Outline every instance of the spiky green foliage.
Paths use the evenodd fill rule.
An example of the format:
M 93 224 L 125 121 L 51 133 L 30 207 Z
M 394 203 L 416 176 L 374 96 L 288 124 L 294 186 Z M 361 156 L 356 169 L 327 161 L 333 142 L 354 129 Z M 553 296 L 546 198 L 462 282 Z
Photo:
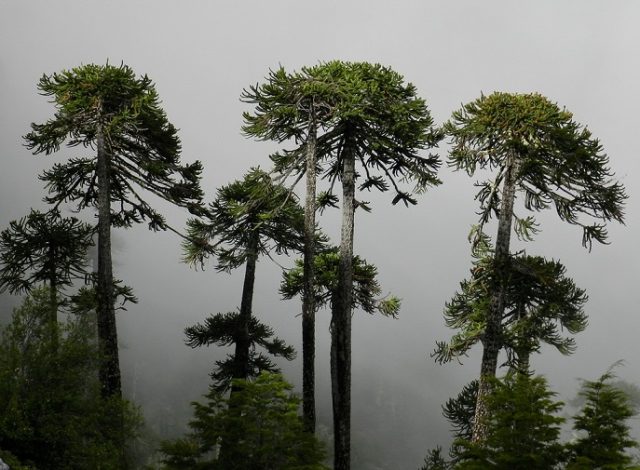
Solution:
M 304 142 L 310 125 L 316 124 L 324 128 L 328 127 L 334 114 L 334 109 L 341 96 L 338 77 L 334 76 L 335 68 L 318 66 L 310 68 L 304 66 L 300 72 L 289 74 L 282 67 L 270 72 L 263 84 L 251 86 L 243 91 L 241 100 L 255 106 L 255 113 L 243 112 L 244 121 L 243 132 L 248 136 L 278 142 L 283 142 L 293 138 L 298 144 Z
M 516 373 L 507 375 L 503 380 L 494 379 L 492 391 L 487 400 L 489 415 L 486 441 L 479 444 L 466 440 L 458 440 L 455 446 L 457 463 L 455 468 L 467 470 L 471 469 L 530 470 L 550 470 L 558 467 L 564 460 L 564 448 L 559 442 L 560 426 L 564 419 L 556 415 L 562 407 L 562 402 L 553 401 L 555 394 L 549 390 L 546 381 L 541 377 L 531 377 L 525 374 Z
M 631 439 L 628 421 L 635 413 L 627 395 L 620 389 L 615 387 L 612 381 L 615 377 L 613 370 L 614 365 L 596 381 L 584 381 L 579 395 L 584 398 L 585 402 L 579 414 L 574 417 L 574 428 L 579 434 L 577 439 L 570 444 L 571 460 L 567 468 L 571 470 L 602 469 L 619 469 L 626 468 L 633 461 L 626 450 L 638 447 L 638 443 Z
M 394 296 L 379 298 L 382 290 L 376 277 L 378 273 L 376 266 L 357 256 L 353 256 L 354 282 L 353 295 L 355 308 L 360 308 L 367 313 L 371 314 L 377 311 L 385 316 L 396 317 L 400 308 L 400 299 Z M 338 287 L 338 279 L 339 255 L 337 247 L 325 250 L 314 257 L 316 301 L 317 308 L 324 307 L 330 302 Z M 303 260 L 297 259 L 293 269 L 283 272 L 283 279 L 280 286 L 280 292 L 284 299 L 291 299 L 301 294 L 303 289 Z
M 457 439 L 471 440 L 472 436 L 473 426 L 478 390 L 478 381 L 473 379 L 469 384 L 465 385 L 459 394 L 454 398 L 450 398 L 443 407 L 443 414 L 452 426 L 453 435 Z
M 552 345 L 563 354 L 571 354 L 575 348 L 575 339 L 561 334 L 562 329 L 574 335 L 587 326 L 587 317 L 583 310 L 587 297 L 584 290 L 577 287 L 571 279 L 565 276 L 566 268 L 558 261 L 550 261 L 538 256 L 515 255 L 510 258 L 505 284 L 505 310 L 500 321 L 503 326 L 502 345 L 507 351 L 507 364 L 517 367 L 521 361 L 528 362 L 529 353 L 538 352 L 542 343 Z M 484 256 L 476 260 L 470 279 L 462 282 L 460 290 L 446 306 L 445 319 L 447 326 L 459 330 L 448 343 L 438 342 L 433 356 L 441 363 L 466 355 L 470 348 L 483 339 L 490 306 L 491 294 L 497 287 L 498 279 L 496 267 L 492 257 Z
M 95 324 L 87 316 L 72 316 L 55 331 L 48 328 L 50 291 L 46 288 L 35 288 L 25 299 L 22 305 L 16 309 L 11 322 L 2 333 L 0 344 L 0 449 L 10 451 L 23 462 L 31 462 L 40 470 L 103 468 L 107 469 L 120 469 L 119 450 L 114 445 L 115 437 L 124 432 L 124 439 L 134 438 L 140 419 L 137 412 L 125 401 L 116 398 L 106 401 L 101 399 L 97 373 L 99 359 L 96 343 L 92 340 Z M 117 417 L 124 417 L 124 428 Z
M 105 134 L 105 142 L 110 158 L 110 200 L 112 204 L 112 225 L 127 227 L 146 220 L 152 230 L 165 229 L 166 223 L 162 215 L 149 204 L 137 188 L 141 188 L 167 201 L 200 215 L 202 194 L 199 183 L 202 166 L 200 162 L 184 165 L 180 163 L 180 143 L 176 129 L 168 120 L 160 105 L 160 99 L 152 82 L 146 75 L 138 78 L 130 67 L 123 65 L 118 66 L 89 64 L 42 77 L 38 85 L 41 94 L 51 98 L 56 110 L 54 117 L 43 124 L 31 124 L 32 131 L 25 136 L 26 146 L 36 154 L 51 154 L 59 151 L 62 145 L 95 149 L 99 129 Z M 97 207 L 98 184 L 96 175 L 97 157 L 75 157 L 63 164 L 57 164 L 40 176 L 49 191 L 46 201 L 57 206 L 63 202 L 74 202 L 77 208 Z
M 189 219 L 187 230 L 187 241 L 183 243 L 185 261 L 193 265 L 203 266 L 206 259 L 212 256 L 217 258 L 216 269 L 228 272 L 244 264 L 250 254 L 265 255 L 273 251 L 278 254 L 286 254 L 291 250 L 300 250 L 302 246 L 302 233 L 304 221 L 304 214 L 297 202 L 297 197 L 281 185 L 274 184 L 268 174 L 254 167 L 241 179 L 219 189 L 215 201 L 208 206 L 206 216 L 201 219 Z M 249 253 L 248 249 L 252 235 L 256 235 L 258 239 L 257 253 Z
M 44 283 L 57 290 L 71 285 L 73 281 L 86 276 L 86 254 L 89 247 L 93 245 L 92 236 L 94 232 L 92 227 L 74 217 L 62 218 L 57 210 L 46 213 L 32 210 L 28 215 L 16 221 L 10 222 L 10 226 L 0 234 L 0 292 L 6 290 L 12 293 L 29 292 L 35 287 Z
M 253 381 L 235 380 L 234 384 L 239 388 L 239 392 L 227 397 L 213 389 L 206 396 L 206 403 L 193 402 L 195 418 L 190 422 L 191 433 L 185 438 L 163 444 L 164 463 L 167 470 L 189 470 L 204 469 L 245 470 L 250 469 L 273 470 L 287 469 L 292 470 L 323 470 L 324 449 L 320 442 L 311 434 L 304 432 L 302 421 L 298 415 L 299 399 L 290 393 L 292 388 L 280 375 L 263 372 Z M 216 450 L 222 441 L 231 442 L 224 461 L 216 454 Z
M 272 360 L 261 352 L 256 351 L 257 346 L 263 348 L 270 356 L 281 357 L 291 361 L 296 357 L 293 347 L 286 345 L 284 341 L 274 336 L 273 330 L 259 321 L 255 317 L 251 317 L 248 327 L 251 347 L 249 359 L 249 378 L 254 378 L 264 371 L 274 373 L 280 371 Z M 223 314 L 219 313 L 208 317 L 205 321 L 185 329 L 186 342 L 191 348 L 214 345 L 224 347 L 231 346 L 237 342 L 243 323 L 237 311 Z M 224 361 L 216 361 L 216 369 L 210 374 L 214 382 L 213 388 L 221 394 L 230 388 L 232 379 L 234 375 L 234 357 L 230 354 Z
M 320 204 L 333 204 L 337 201 L 332 187 L 341 176 L 345 152 L 354 153 L 360 166 L 360 189 L 386 191 L 392 188 L 395 193 L 393 203 L 415 204 L 416 200 L 409 191 L 401 189 L 400 182 L 414 182 L 419 191 L 440 183 L 435 174 L 440 163 L 436 155 L 420 156 L 418 152 L 436 146 L 443 134 L 433 126 L 433 121 L 424 100 L 418 97 L 416 88 L 411 84 L 405 84 L 402 76 L 391 69 L 377 64 L 333 61 L 302 69 L 299 73 L 287 74 L 282 69 L 271 73 L 268 83 L 245 90 L 243 98 L 256 106 L 255 114 L 245 113 L 245 132 L 249 135 L 281 142 L 290 138 L 301 140 L 309 124 L 309 111 L 312 104 L 319 114 L 316 118 L 322 133 L 318 135 L 317 146 L 318 172 L 330 182 L 330 189 L 319 197 Z M 284 175 L 299 175 L 305 171 L 305 145 L 272 155 L 276 171 Z
M 444 127 L 446 134 L 451 137 L 452 148 L 448 164 L 458 170 L 463 170 L 473 176 L 477 170 L 489 170 L 494 172 L 493 178 L 475 184 L 480 188 L 476 196 L 480 203 L 480 218 L 474 238 L 476 242 L 482 237 L 484 226 L 499 211 L 502 198 L 502 185 L 507 159 L 514 158 L 520 163 L 516 179 L 517 189 L 524 195 L 524 207 L 532 212 L 554 207 L 560 219 L 583 228 L 582 244 L 589 248 L 594 241 L 604 243 L 608 239 L 604 222 L 612 220 L 623 222 L 623 203 L 627 197 L 622 185 L 614 181 L 608 158 L 599 142 L 588 129 L 574 121 L 571 113 L 539 94 L 518 94 L 497 92 L 471 102 L 454 112 L 451 119 Z M 535 220 L 530 216 L 515 215 L 515 230 L 521 237 L 529 238 L 538 230 Z

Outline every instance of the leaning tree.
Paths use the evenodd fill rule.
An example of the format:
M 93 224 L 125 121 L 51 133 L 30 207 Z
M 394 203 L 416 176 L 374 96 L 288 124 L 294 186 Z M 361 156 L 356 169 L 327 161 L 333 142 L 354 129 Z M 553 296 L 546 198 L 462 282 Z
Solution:
M 513 208 L 517 194 L 522 194 L 525 210 L 539 211 L 553 206 L 561 220 L 582 227 L 582 244 L 590 248 L 594 240 L 601 243 L 606 242 L 607 234 L 604 222 L 612 220 L 623 222 L 623 204 L 626 197 L 623 186 L 615 181 L 602 147 L 588 129 L 575 122 L 571 113 L 539 94 L 517 94 L 496 92 L 473 101 L 454 112 L 444 130 L 452 138 L 449 164 L 457 170 L 463 169 L 472 177 L 479 169 L 493 172 L 492 178 L 475 184 L 480 188 L 476 197 L 480 202 L 480 219 L 472 235 L 474 250 L 486 240 L 485 226 L 493 216 L 497 216 L 498 224 L 493 260 L 497 281 L 492 290 L 484 335 L 482 339 L 483 349 L 478 401 L 474 426 L 474 441 L 484 441 L 487 409 L 485 400 L 490 388 L 488 379 L 495 376 L 499 352 L 503 345 L 501 319 L 504 313 L 510 260 L 510 244 L 512 227 L 521 238 L 530 239 L 538 229 L 534 217 L 518 215 Z
M 118 353 L 111 252 L 111 227 L 129 227 L 135 223 L 147 221 L 151 230 L 167 229 L 168 225 L 163 217 L 147 202 L 146 195 L 151 194 L 197 214 L 201 213 L 202 192 L 199 183 L 202 167 L 200 162 L 184 165 L 180 163 L 180 143 L 176 129 L 167 119 L 152 81 L 147 76 L 137 77 L 131 68 L 125 65 L 118 66 L 89 64 L 41 78 L 38 85 L 41 94 L 52 98 L 56 111 L 53 118 L 42 124 L 31 124 L 32 131 L 25 136 L 26 145 L 34 154 L 59 152 L 61 145 L 91 149 L 95 154 L 88 157 L 72 157 L 65 163 L 58 163 L 40 176 L 50 193 L 45 200 L 57 207 L 62 203 L 73 202 L 78 210 L 91 207 L 97 209 L 98 252 L 97 307 L 98 337 L 103 359 L 99 373 L 103 397 L 121 396 L 121 380 Z

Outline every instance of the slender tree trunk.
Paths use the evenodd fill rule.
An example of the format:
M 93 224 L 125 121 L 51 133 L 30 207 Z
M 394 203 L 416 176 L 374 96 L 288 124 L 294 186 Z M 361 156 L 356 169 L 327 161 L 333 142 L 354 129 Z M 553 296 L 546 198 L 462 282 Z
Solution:
M 102 397 L 106 400 L 113 401 L 112 406 L 117 406 L 114 410 L 117 429 L 107 429 L 119 453 L 120 467 L 124 470 L 128 468 L 128 464 L 125 453 L 124 422 L 123 409 L 119 406 L 122 398 L 121 379 L 114 300 L 114 293 L 111 250 L 110 176 L 110 150 L 105 141 L 104 129 L 99 123 L 97 134 L 97 162 L 98 196 L 98 265 L 97 288 L 97 318 L 98 340 L 100 355 L 99 377 Z
M 512 154 L 507 158 L 505 177 L 502 194 L 502 200 L 498 222 L 498 228 L 494 258 L 494 265 L 497 271 L 497 286 L 492 294 L 483 343 L 483 351 L 475 415 L 472 441 L 478 443 L 484 442 L 486 438 L 488 413 L 486 399 L 491 391 L 490 379 L 496 376 L 497 365 L 499 353 L 502 346 L 502 318 L 505 310 L 506 280 L 504 274 L 509 262 L 511 229 L 512 224 L 517 176 L 519 169 L 519 160 Z
M 259 233 L 254 230 L 251 235 L 247 249 L 247 257 L 240 310 L 238 321 L 238 328 L 235 339 L 234 370 L 232 378 L 246 380 L 249 376 L 249 358 L 251 342 L 249 327 L 252 315 L 252 302 L 253 298 L 256 266 L 258 255 Z M 219 462 L 226 468 L 236 468 L 238 462 L 234 462 L 234 455 L 230 450 L 234 444 L 228 437 L 224 437 L 221 443 L 218 458 Z M 243 389 L 232 384 L 228 406 L 230 414 L 237 418 L 237 422 L 242 425 L 234 396 Z M 226 435 L 235 434 L 232 430 L 227 430 Z
M 350 470 L 350 422 L 351 362 L 351 325 L 353 277 L 353 250 L 355 183 L 355 154 L 349 146 L 345 145 L 343 156 L 343 172 L 342 177 L 343 203 L 340 256 L 336 302 L 332 305 L 331 333 L 332 341 L 331 347 L 333 415 L 334 425 L 334 470 Z
M 110 175 L 110 151 L 107 147 L 103 129 L 99 125 L 97 137 L 97 167 L 98 189 L 98 269 L 97 292 L 97 316 L 98 336 L 101 355 L 101 360 L 99 374 L 102 394 L 104 398 L 122 397 L 116 323 L 114 304 L 113 280 L 111 250 Z
M 249 326 L 252 315 L 252 305 L 257 257 L 259 238 L 257 231 L 253 231 L 247 249 L 247 257 L 241 302 L 234 360 L 235 365 L 234 370 L 234 378 L 239 379 L 247 379 L 250 373 L 249 366 L 249 356 L 251 341 L 249 331 Z M 235 387 L 232 387 L 232 394 L 236 391 Z
M 316 126 L 315 121 L 312 117 L 307 138 L 306 159 L 306 187 L 303 274 L 304 279 L 302 309 L 302 338 L 303 360 L 303 418 L 305 430 L 311 433 L 315 433 L 316 420 L 315 407 L 315 293 L 314 285 L 315 281 L 314 263 L 315 253 L 316 173 Z

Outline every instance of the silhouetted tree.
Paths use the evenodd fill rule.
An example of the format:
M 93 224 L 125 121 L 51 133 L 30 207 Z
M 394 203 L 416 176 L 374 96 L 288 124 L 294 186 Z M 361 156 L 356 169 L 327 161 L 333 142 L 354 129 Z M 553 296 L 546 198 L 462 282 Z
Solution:
M 593 240 L 605 243 L 608 234 L 602 221 L 623 221 L 623 203 L 626 198 L 623 186 L 613 181 L 607 158 L 598 140 L 594 139 L 589 131 L 574 121 L 571 114 L 539 94 L 514 94 L 497 92 L 469 103 L 453 113 L 451 120 L 445 126 L 445 131 L 451 138 L 450 165 L 473 176 L 477 169 L 494 171 L 494 177 L 476 185 L 481 187 L 476 197 L 480 202 L 480 220 L 472 235 L 474 249 L 480 246 L 486 238 L 483 227 L 495 214 L 499 219 L 493 259 L 497 281 L 492 291 L 483 340 L 483 353 L 474 434 L 474 440 L 484 440 L 486 415 L 485 397 L 489 391 L 488 379 L 495 376 L 499 352 L 503 345 L 501 320 L 504 310 L 510 259 L 510 242 L 512 225 L 519 236 L 528 239 L 538 230 L 533 216 L 519 217 L 513 209 L 517 193 L 524 194 L 524 208 L 533 211 L 554 207 L 560 219 L 583 228 L 582 244 L 590 248 Z
M 243 180 L 234 182 L 219 189 L 217 199 L 209 205 L 206 217 L 202 219 L 189 219 L 188 224 L 188 239 L 184 244 L 185 260 L 191 264 L 204 266 L 204 261 L 211 256 L 217 257 L 217 270 L 228 272 L 245 264 L 245 272 L 240 309 L 237 318 L 228 317 L 228 326 L 235 325 L 236 329 L 231 335 L 235 344 L 232 378 L 245 379 L 250 376 L 250 358 L 251 344 L 260 340 L 259 336 L 251 337 L 252 307 L 256 266 L 259 256 L 268 254 L 273 250 L 277 253 L 286 253 L 291 249 L 302 250 L 304 215 L 294 196 L 283 187 L 272 182 L 269 175 L 258 169 L 252 169 Z M 218 342 L 223 331 L 212 329 L 207 340 L 207 333 L 201 328 L 192 331 L 186 330 L 189 341 L 198 338 L 193 345 Z M 221 326 L 222 316 L 215 320 Z M 200 331 L 197 337 L 192 334 Z
M 62 218 L 57 210 L 46 213 L 32 210 L 28 215 L 16 221 L 10 222 L 10 226 L 0 234 L 0 260 L 2 264 L 0 271 L 0 292 L 7 290 L 12 293 L 29 292 L 35 287 L 44 283 L 49 286 L 50 302 L 50 324 L 54 331 L 57 324 L 58 302 L 58 292 L 66 287 L 72 285 L 73 281 L 86 276 L 86 256 L 88 248 L 93 245 L 93 228 L 74 217 Z
M 256 346 L 262 347 L 271 356 L 282 357 L 288 360 L 294 359 L 295 351 L 291 346 L 287 346 L 281 339 L 275 337 L 272 329 L 251 316 L 248 325 L 248 333 L 249 345 L 248 362 L 246 367 L 247 379 L 254 379 L 263 371 L 275 373 L 280 371 L 268 356 L 256 351 Z M 223 314 L 219 313 L 206 318 L 204 322 L 186 328 L 187 344 L 192 348 L 214 344 L 221 346 L 237 345 L 240 333 L 245 329 L 244 321 L 239 312 L 231 312 Z M 210 374 L 214 382 L 211 387 L 221 394 L 231 387 L 232 380 L 238 372 L 235 355 L 229 355 L 226 360 L 216 362 L 216 369 Z
M 202 193 L 198 182 L 202 168 L 200 162 L 181 166 L 179 158 L 180 144 L 176 129 L 167 119 L 154 86 L 147 76 L 138 78 L 128 66 L 97 65 L 91 64 L 41 77 L 38 87 L 42 94 L 52 98 L 56 111 L 54 117 L 43 124 L 31 124 L 32 131 L 25 136 L 27 147 L 37 153 L 56 153 L 65 142 L 68 147 L 82 146 L 96 151 L 93 157 L 71 158 L 67 163 L 55 165 L 40 176 L 49 191 L 46 201 L 57 206 L 64 202 L 73 202 L 78 210 L 90 207 L 97 208 L 98 256 L 97 292 L 98 296 L 97 322 L 102 361 L 99 374 L 104 397 L 121 396 L 121 384 L 115 316 L 110 234 L 112 226 L 125 227 L 147 220 L 152 231 L 168 227 L 164 219 L 145 199 L 138 188 L 176 205 L 187 208 L 194 213 L 200 214 Z

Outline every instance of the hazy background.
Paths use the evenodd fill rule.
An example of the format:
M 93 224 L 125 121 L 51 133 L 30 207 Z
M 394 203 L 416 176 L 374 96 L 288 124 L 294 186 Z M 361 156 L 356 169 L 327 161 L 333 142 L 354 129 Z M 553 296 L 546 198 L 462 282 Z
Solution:
M 627 359 L 618 375 L 632 382 L 640 382 L 638 292 L 640 273 L 638 202 L 639 185 L 638 118 L 640 71 L 640 3 L 633 1 L 541 1 L 535 2 L 339 1 L 59 1 L 0 0 L 0 227 L 42 205 L 43 189 L 36 174 L 70 155 L 66 150 L 52 157 L 33 157 L 21 144 L 30 123 L 48 120 L 54 109 L 35 89 L 40 76 L 83 64 L 125 63 L 154 80 L 170 120 L 180 129 L 184 161 L 203 160 L 206 200 L 214 199 L 216 188 L 240 177 L 250 166 L 268 167 L 272 144 L 247 140 L 240 133 L 242 111 L 251 109 L 238 100 L 243 87 L 262 81 L 270 69 L 282 65 L 289 71 L 333 59 L 379 62 L 403 74 L 425 98 L 437 123 L 443 123 L 460 105 L 492 91 L 540 92 L 573 112 L 577 121 L 587 124 L 611 158 L 611 166 L 628 191 L 626 226 L 610 225 L 610 246 L 595 246 L 591 253 L 581 247 L 581 230 L 563 223 L 551 213 L 540 214 L 542 233 L 526 247 L 528 253 L 561 259 L 578 285 L 588 291 L 590 326 L 578 338 L 578 352 L 567 358 L 549 350 L 531 361 L 565 400 L 575 395 L 578 377 L 595 378 L 617 359 Z M 383 289 L 404 299 L 400 319 L 395 321 L 355 312 L 353 330 L 353 434 L 355 469 L 416 469 L 429 446 L 449 443 L 448 427 L 440 413 L 440 405 L 479 372 L 479 350 L 463 363 L 438 366 L 428 357 L 436 342 L 451 335 L 444 326 L 441 311 L 471 267 L 467 232 L 476 219 L 473 180 L 443 167 L 440 175 L 444 184 L 422 196 L 417 207 L 391 207 L 391 195 L 366 194 L 375 211 L 356 214 L 355 251 L 378 266 Z M 207 314 L 234 310 L 239 306 L 242 273 L 218 274 L 212 269 L 196 272 L 181 262 L 180 240 L 172 233 L 150 233 L 145 225 L 117 233 L 116 275 L 134 288 L 141 302 L 118 316 L 126 393 L 142 405 L 151 426 L 163 436 L 180 434 L 190 413 L 189 404 L 206 390 L 213 361 L 224 353 L 213 348 L 192 350 L 183 344 L 183 327 L 202 320 Z M 300 350 L 299 301 L 279 302 L 280 269 L 265 258 L 258 265 L 254 313 Z M 317 330 L 319 422 L 330 429 L 328 312 L 319 312 Z M 339 231 L 336 212 L 324 215 L 320 223 L 336 241 Z M 160 203 L 170 223 L 183 228 L 186 214 Z M 300 359 L 282 366 L 289 380 L 300 386 Z M 446 144 L 439 153 L 446 158 Z

